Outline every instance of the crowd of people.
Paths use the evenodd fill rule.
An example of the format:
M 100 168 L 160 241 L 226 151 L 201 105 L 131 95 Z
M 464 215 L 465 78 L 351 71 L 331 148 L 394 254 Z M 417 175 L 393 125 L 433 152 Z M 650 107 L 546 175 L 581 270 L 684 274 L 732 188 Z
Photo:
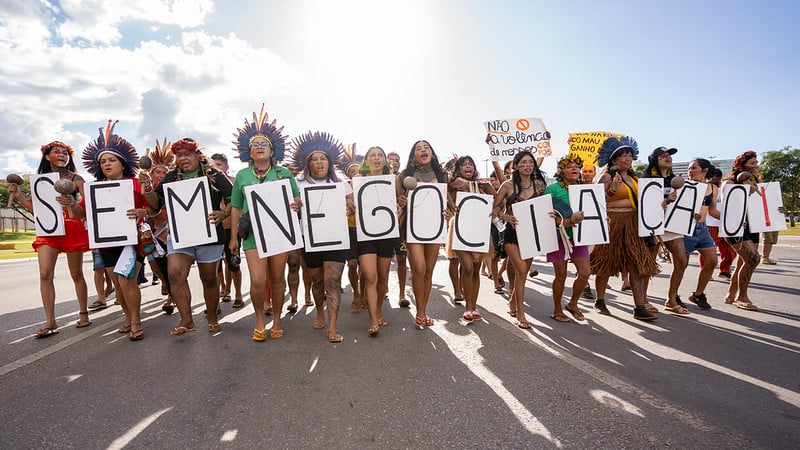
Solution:
M 113 270 L 126 253 L 125 245 L 93 250 L 97 301 L 90 305 L 82 269 L 83 253 L 89 251 L 83 178 L 77 174 L 72 147 L 58 140 L 43 146 L 38 174 L 53 173 L 75 185 L 71 192 L 56 197 L 63 208 L 66 235 L 37 237 L 33 245 L 38 255 L 41 297 L 46 319 L 34 337 L 41 338 L 56 334 L 54 274 L 58 253 L 65 252 L 79 307 L 78 328 L 90 327 L 89 310 L 106 308 L 110 282 L 125 316 L 118 330 L 134 341 L 142 339 L 141 294 L 137 279 L 146 258 L 166 297 L 162 308 L 168 316 L 178 309 L 179 321 L 169 334 L 177 336 L 196 331 L 191 307 L 190 268 L 195 265 L 202 288 L 208 332 L 219 332 L 220 303 L 233 301 L 232 308 L 244 307 L 240 264 L 244 261 L 249 274 L 249 296 L 254 316 L 253 340 L 280 339 L 285 333 L 281 319 L 288 284 L 291 301 L 287 311 L 296 312 L 299 279 L 305 281 L 306 305 L 315 307 L 314 329 L 326 329 L 329 343 L 343 341 L 337 325 L 345 266 L 353 293 L 351 308 L 368 310 L 367 334 L 375 337 L 388 322 L 381 311 L 388 294 L 391 262 L 395 257 L 399 284 L 398 306 L 410 307 L 406 294 L 406 260 L 410 266 L 415 315 L 414 326 L 423 327 L 435 325 L 428 313 L 435 265 L 443 248 L 440 243 L 406 242 L 405 233 L 409 193 L 420 183 L 439 183 L 447 185 L 447 199 L 442 215 L 450 230 L 444 252 L 449 260 L 454 303 L 464 303 L 463 321 L 481 321 L 478 305 L 481 271 L 492 279 L 496 293 L 509 295 L 508 311 L 519 328 L 532 328 L 525 311 L 526 278 L 535 274 L 531 257 L 522 258 L 518 223 L 511 205 L 543 195 L 551 195 L 554 209 L 549 214 L 558 229 L 558 249 L 546 255 L 555 275 L 552 282 L 553 320 L 563 323 L 586 320 L 579 306 L 579 297 L 592 298 L 596 312 L 610 316 L 605 294 L 611 277 L 620 276 L 632 295 L 635 320 L 654 321 L 660 309 L 649 302 L 649 295 L 665 298 L 664 310 L 681 316 L 691 313 L 678 294 L 691 252 L 699 252 L 701 270 L 689 300 L 701 309 L 712 309 L 704 291 L 717 266 L 717 251 L 721 256 L 718 276 L 731 280 L 725 302 L 746 310 L 758 310 L 748 295 L 749 282 L 759 261 L 775 262 L 758 254 L 759 235 L 746 227 L 742 238 L 719 238 L 721 183 L 747 184 L 752 194 L 759 179 L 757 154 L 750 150 L 736 157 L 731 175 L 725 178 L 706 158 L 693 159 L 686 175 L 690 181 L 708 183 L 691 236 L 670 232 L 657 236 L 639 237 L 637 226 L 638 186 L 642 178 L 664 179 L 663 209 L 677 198 L 671 159 L 678 149 L 658 147 L 649 154 L 646 172 L 637 174 L 632 165 L 638 156 L 638 145 L 630 137 L 607 137 L 598 153 L 598 168 L 571 154 L 558 160 L 555 182 L 548 185 L 535 154 L 522 150 L 503 168 L 495 161 L 493 173 L 480 177 L 473 158 L 464 155 L 442 163 L 430 143 L 421 139 L 412 145 L 403 169 L 399 154 L 374 145 L 361 157 L 327 133 L 309 131 L 290 142 L 263 108 L 238 130 L 235 152 L 246 166 L 230 178 L 227 155 L 219 153 L 208 156 L 193 138 L 161 142 L 141 160 L 131 143 L 115 134 L 111 121 L 82 152 L 83 167 L 98 181 L 132 180 L 134 207 L 126 212 L 127 218 L 152 229 L 153 248 L 135 253 L 135 269 L 123 276 Z M 245 189 L 249 186 L 288 179 L 291 190 L 290 207 L 293 212 L 302 209 L 301 192 L 305 187 L 321 184 L 340 185 L 345 193 L 344 211 L 350 228 L 350 250 L 309 251 L 301 249 L 260 257 Z M 217 230 L 218 241 L 177 249 L 170 235 L 165 205 L 165 185 L 198 177 L 207 178 L 213 207 L 206 221 Z M 354 178 L 394 175 L 401 237 L 359 241 L 355 229 Z M 493 197 L 488 253 L 453 249 L 452 245 L 458 192 L 469 192 Z M 600 183 L 606 197 L 609 243 L 590 246 L 576 245 L 571 232 L 585 217 L 570 207 L 569 186 L 584 183 Z M 648 293 L 649 280 L 663 269 L 658 262 L 659 248 L 668 252 L 672 265 L 668 292 Z M 23 194 L 18 184 L 10 183 L 9 192 L 24 208 L 33 211 L 33 202 Z M 564 305 L 569 262 L 577 273 Z M 595 297 L 590 288 L 590 275 L 594 275 Z M 274 313 L 271 329 L 264 317 Z

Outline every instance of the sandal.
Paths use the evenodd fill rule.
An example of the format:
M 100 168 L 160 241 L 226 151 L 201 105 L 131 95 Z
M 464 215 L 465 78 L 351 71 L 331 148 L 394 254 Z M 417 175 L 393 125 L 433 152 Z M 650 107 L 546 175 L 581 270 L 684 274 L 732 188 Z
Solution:
M 384 317 L 380 317 L 378 320 L 378 325 L 382 327 L 385 326 L 386 326 L 389 324 Z
M 473 320 L 477 321 L 478 320 L 482 320 L 482 315 L 476 310 L 472 310 L 472 314 Z
M 140 327 L 139 330 L 133 331 L 132 329 L 129 334 L 129 340 L 132 341 L 138 341 L 143 339 L 143 330 L 141 327 L 141 322 L 135 323 Z
M 750 301 L 737 301 L 739 300 L 732 302 L 733 305 L 738 308 L 751 311 L 757 311 L 760 309 Z
M 283 329 L 277 330 L 273 329 L 269 329 L 269 338 L 272 339 L 279 339 L 283 337 L 284 337 L 284 331 Z
M 432 326 L 433 326 L 434 322 L 433 319 L 430 318 L 426 316 L 424 317 L 416 317 L 414 321 L 414 324 L 419 327 Z
M 191 327 L 191 328 L 183 326 L 179 326 L 175 328 L 173 328 L 169 333 L 173 336 L 179 336 L 184 334 L 187 333 L 195 331 L 195 327 Z
M 230 294 L 225 294 L 221 296 L 220 300 L 223 302 L 229 302 L 231 301 L 231 297 Z
M 572 321 L 562 313 L 563 314 L 557 314 L 549 316 L 554 320 L 563 323 L 568 323 Z
M 672 312 L 676 314 L 683 315 L 687 315 L 691 313 L 684 307 L 679 305 L 673 306 L 667 306 L 665 305 L 664 309 L 667 311 Z
M 313 321 L 312 326 L 313 329 L 324 329 L 325 327 L 325 322 L 324 318 L 320 319 L 319 317 Z
M 82 328 L 90 326 L 92 323 L 92 321 L 88 319 L 89 315 L 88 311 L 86 312 L 79 312 L 79 319 L 74 327 L 78 328 Z M 86 320 L 84 320 L 80 318 L 82 316 L 86 316 Z
M 657 313 L 659 312 L 658 308 L 653 305 L 649 303 L 645 303 L 644 306 L 646 308 L 648 312 L 653 313 Z
M 525 321 L 516 321 L 515 324 L 518 327 L 522 329 L 528 329 L 532 328 L 531 324 L 529 322 Z
M 44 327 L 37 330 L 34 334 L 34 338 L 36 339 L 40 339 L 52 336 L 53 335 L 58 333 L 59 332 L 55 330 L 59 327 L 55 326 L 57 327 Z
M 368 330 L 368 335 L 373 336 L 377 335 L 380 330 L 380 326 L 378 325 L 372 325 Z
M 175 306 L 173 302 L 171 297 L 168 297 L 168 298 L 164 304 L 163 304 L 161 309 L 168 315 L 170 315 L 174 312 Z
M 508 313 L 511 317 L 516 317 L 516 311 L 514 310 L 509 310 Z
M 470 310 L 467 311 L 466 310 L 462 316 L 463 319 L 468 322 L 471 322 L 475 319 L 474 318 L 472 311 L 468 311 Z
M 355 302 L 355 301 L 351 303 L 351 309 L 354 310 L 364 310 L 368 309 L 368 305 L 364 302 L 363 301 Z
M 264 341 L 267 339 L 267 333 L 266 329 L 253 329 L 252 339 L 259 342 Z
M 343 337 L 339 334 L 337 330 L 331 329 L 333 330 L 328 330 L 327 334 L 328 336 L 328 342 L 333 343 L 339 343 L 343 341 Z
M 131 325 L 128 325 L 124 324 L 118 328 L 117 332 L 121 334 L 131 333 Z
M 293 303 L 288 306 L 287 311 L 292 314 L 296 313 L 298 310 L 298 305 L 297 303 Z
M 213 324 L 209 323 L 207 327 L 208 331 L 208 332 L 213 333 L 220 332 L 222 329 L 220 324 L 219 323 L 215 323 Z
M 92 303 L 92 304 L 88 306 L 88 309 L 93 310 L 98 310 L 103 309 L 108 307 L 107 303 L 103 302 L 100 302 L 99 300 Z
M 578 307 L 576 306 L 575 310 L 570 309 L 568 305 L 564 308 L 574 317 L 575 320 L 581 321 L 585 320 L 585 318 Z

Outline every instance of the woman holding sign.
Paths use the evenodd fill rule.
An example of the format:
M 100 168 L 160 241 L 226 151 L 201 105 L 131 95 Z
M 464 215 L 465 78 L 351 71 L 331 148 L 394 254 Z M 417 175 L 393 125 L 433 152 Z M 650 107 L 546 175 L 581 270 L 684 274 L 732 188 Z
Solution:
M 745 220 L 743 236 L 739 237 L 729 237 L 725 240 L 731 245 L 738 256 L 725 301 L 726 304 L 732 304 L 741 309 L 757 311 L 758 307 L 749 299 L 748 294 L 749 284 L 753 274 L 760 261 L 760 256 L 758 252 L 759 233 L 750 231 L 749 225 Z M 749 196 L 757 191 L 757 184 L 759 180 L 757 153 L 751 150 L 747 150 L 734 159 L 733 170 L 729 179 L 724 182 L 723 186 L 727 184 L 739 184 L 749 185 Z
M 590 274 L 589 251 L 589 246 L 575 246 L 572 241 L 573 233 L 572 227 L 580 223 L 583 219 L 583 213 L 579 211 L 573 213 L 569 200 L 569 186 L 580 182 L 583 163 L 581 158 L 576 156 L 567 156 L 558 160 L 556 176 L 557 182 L 550 185 L 546 188 L 544 193 L 552 196 L 554 209 L 557 213 L 555 220 L 561 231 L 558 235 L 559 249 L 547 254 L 547 261 L 553 264 L 555 276 L 552 285 L 552 291 L 554 306 L 552 318 L 557 321 L 565 323 L 571 320 L 563 313 L 561 302 L 565 286 L 567 274 L 567 263 L 571 260 L 576 269 L 577 275 L 572 287 L 571 298 L 565 309 L 577 320 L 581 321 L 586 320 L 578 307 L 578 301 L 587 285 Z
M 718 191 L 716 186 L 709 183 L 703 197 L 701 211 L 695 215 L 696 225 L 692 236 L 685 236 L 684 241 L 686 256 L 697 249 L 703 262 L 698 278 L 696 288 L 688 299 L 704 310 L 712 309 L 704 293 L 706 287 L 712 276 L 717 264 L 716 246 L 706 224 L 706 220 L 709 216 L 720 219 L 720 212 L 716 209 Z M 688 175 L 690 180 L 699 183 L 704 183 L 715 167 L 707 159 L 695 158 L 688 167 Z
M 282 128 L 277 128 L 274 121 L 270 123 L 262 103 L 261 111 L 252 123 L 245 120 L 245 125 L 239 130 L 236 149 L 239 153 L 239 158 L 242 162 L 249 163 L 248 167 L 237 172 L 231 196 L 231 206 L 232 230 L 237 230 L 243 236 L 242 247 L 244 249 L 250 276 L 250 291 L 251 301 L 254 308 L 256 324 L 252 336 L 253 341 L 264 341 L 268 338 L 277 339 L 284 337 L 280 314 L 283 305 L 286 282 L 284 275 L 288 256 L 288 252 L 273 255 L 263 259 L 259 257 L 251 220 L 240 220 L 244 217 L 251 219 L 248 214 L 250 206 L 244 194 L 245 187 L 271 181 L 286 179 L 290 181 L 293 197 L 290 207 L 296 211 L 300 206 L 299 190 L 293 175 L 286 167 L 276 165 L 276 161 L 284 158 L 285 138 L 282 134 Z M 270 286 L 272 307 L 276 312 L 272 327 L 268 333 L 263 315 L 267 280 Z M 231 254 L 238 254 L 240 244 L 233 232 L 229 244 Z
M 297 172 L 302 174 L 298 180 L 298 185 L 301 189 L 322 184 L 342 184 L 345 194 L 346 214 L 350 214 L 353 210 L 352 188 L 346 180 L 340 179 L 335 169 L 335 163 L 343 157 L 343 146 L 328 133 L 309 132 L 295 139 L 287 158 L 287 163 L 295 166 Z M 311 289 L 316 309 L 316 318 L 311 327 L 315 329 L 323 329 L 325 325 L 325 307 L 327 303 L 328 327 L 327 336 L 330 343 L 342 342 L 343 338 L 336 328 L 341 297 L 341 280 L 349 250 L 328 250 L 308 252 L 303 248 L 302 256 L 311 278 Z
M 454 230 L 454 219 L 451 219 L 446 250 L 447 256 L 455 255 L 459 261 L 459 276 L 465 299 L 465 311 L 462 317 L 465 321 L 470 322 L 483 319 L 481 315 L 476 308 L 480 285 L 480 270 L 481 262 L 488 253 L 482 253 L 451 249 Z M 473 159 L 469 156 L 462 156 L 456 160 L 452 178 L 448 185 L 448 192 L 451 202 L 455 205 L 457 192 L 483 193 L 494 196 L 496 192 L 491 183 L 479 181 L 478 173 Z
M 512 177 L 501 185 L 500 189 L 495 198 L 492 213 L 494 217 L 498 217 L 507 223 L 504 233 L 504 247 L 512 267 L 514 274 L 509 307 L 509 313 L 516 318 L 516 326 L 525 329 L 531 328 L 531 324 L 526 319 L 523 305 L 526 276 L 529 271 L 533 257 L 523 260 L 521 257 L 516 230 L 518 222 L 512 211 L 512 205 L 517 202 L 528 200 L 544 193 L 546 186 L 544 178 L 533 155 L 528 151 L 521 151 L 514 156 Z
M 417 312 L 414 323 L 419 327 L 431 326 L 435 323 L 427 314 L 426 309 L 432 287 L 432 279 L 434 267 L 438 257 L 440 243 L 407 243 L 408 253 L 408 258 L 412 271 L 412 289 L 414 294 Z M 429 143 L 423 139 L 414 143 L 408 156 L 406 169 L 398 175 L 396 187 L 398 191 L 398 206 L 405 208 L 407 203 L 407 194 L 418 182 L 429 183 L 446 183 L 446 175 L 442 169 L 437 156 Z M 447 218 L 450 213 L 446 210 L 441 213 Z
M 590 263 L 592 271 L 596 276 L 597 299 L 595 303 L 595 309 L 602 314 L 610 315 L 605 303 L 604 297 L 609 277 L 618 275 L 623 269 L 627 269 L 635 306 L 633 318 L 645 321 L 655 320 L 657 317 L 647 309 L 647 280 L 659 272 L 659 268 L 644 242 L 638 235 L 637 209 L 638 205 L 638 177 L 632 168 L 632 163 L 638 153 L 638 146 L 632 138 L 624 137 L 620 140 L 614 137 L 610 137 L 605 140 L 600 149 L 598 159 L 600 166 L 605 166 L 598 181 L 604 185 L 609 223 L 609 243 L 595 246 L 590 256 Z
M 87 308 L 87 285 L 82 271 L 83 253 L 89 249 L 88 236 L 83 221 L 63 210 L 65 234 L 58 236 L 37 236 L 32 246 L 37 253 L 39 269 L 40 292 L 46 317 L 43 327 L 36 331 L 34 335 L 36 339 L 54 335 L 58 327 L 55 317 L 55 287 L 53 282 L 56 263 L 60 252 L 66 253 L 69 270 L 74 284 L 79 306 L 79 318 L 75 328 L 82 328 L 91 325 Z M 75 200 L 79 194 L 82 199 L 84 192 L 84 179 L 76 173 L 72 147 L 59 141 L 54 141 L 40 147 L 43 154 L 36 174 L 59 173 L 59 180 L 68 180 L 67 184 L 71 183 L 74 188 L 69 195 Z M 25 198 L 17 183 L 9 183 L 8 188 L 9 196 L 13 195 L 28 210 L 33 212 L 33 201 L 29 198 Z
M 126 211 L 127 218 L 141 223 L 148 215 L 147 203 L 143 193 L 149 188 L 140 184 L 136 176 L 139 165 L 139 159 L 133 146 L 126 140 L 113 133 L 116 122 L 109 121 L 105 131 L 100 127 L 100 134 L 96 141 L 90 142 L 83 152 L 83 163 L 88 172 L 95 176 L 97 181 L 110 181 L 127 179 L 132 180 L 134 208 Z M 114 273 L 114 269 L 126 246 L 100 248 L 99 252 L 106 270 L 114 284 L 118 302 L 122 307 L 125 317 L 125 323 L 118 329 L 119 333 L 128 333 L 131 341 L 141 340 L 143 336 L 140 314 L 141 302 L 141 293 L 137 283 L 136 276 L 141 268 L 145 257 L 135 251 L 135 263 L 131 279 Z M 69 207 L 76 217 L 82 218 L 86 217 L 85 204 L 85 197 L 76 205 L 73 197 L 62 195 L 59 201 L 65 206 Z

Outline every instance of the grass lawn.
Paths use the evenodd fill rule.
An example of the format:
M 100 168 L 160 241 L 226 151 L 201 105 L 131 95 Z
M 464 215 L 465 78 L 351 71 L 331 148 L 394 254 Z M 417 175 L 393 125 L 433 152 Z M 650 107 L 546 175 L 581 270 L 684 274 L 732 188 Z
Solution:
M 0 233 L 0 243 L 32 243 L 35 238 L 35 231 L 29 231 L 25 232 L 19 232 L 15 233 L 11 232 L 4 232 Z
M 26 258 L 36 257 L 36 252 L 32 249 L 30 245 L 35 239 L 35 231 L 13 233 L 9 232 L 0 233 L 0 260 L 4 260 Z M 8 247 L 8 249 L 3 249 L 3 247 Z
M 787 224 L 787 230 L 784 230 L 780 231 L 779 235 L 782 236 L 800 236 L 800 226 L 796 225 L 794 228 L 790 227 Z

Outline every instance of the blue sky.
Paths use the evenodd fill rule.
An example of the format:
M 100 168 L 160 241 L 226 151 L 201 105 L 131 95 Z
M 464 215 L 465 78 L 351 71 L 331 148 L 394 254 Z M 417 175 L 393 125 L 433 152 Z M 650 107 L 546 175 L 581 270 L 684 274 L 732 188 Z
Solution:
M 40 145 L 58 138 L 82 150 L 108 118 L 121 119 L 117 130 L 142 152 L 158 138 L 196 137 L 209 152 L 230 152 L 233 131 L 262 103 L 291 137 L 310 130 L 328 131 L 345 144 L 357 143 L 361 153 L 373 145 L 400 152 L 404 160 L 415 140 L 428 139 L 441 158 L 470 153 L 483 171 L 487 154 L 482 123 L 486 120 L 525 116 L 542 118 L 551 134 L 554 154 L 564 154 L 569 132 L 601 130 L 628 134 L 639 140 L 641 161 L 654 146 L 677 146 L 679 162 L 697 156 L 730 158 L 749 148 L 762 152 L 800 145 L 797 78 L 800 35 L 796 2 L 624 1 L 503 1 L 408 0 L 404 2 L 299 0 L 293 1 L 94 1 L 29 2 L 0 0 L 0 129 L 0 171 L 32 172 L 38 163 Z

